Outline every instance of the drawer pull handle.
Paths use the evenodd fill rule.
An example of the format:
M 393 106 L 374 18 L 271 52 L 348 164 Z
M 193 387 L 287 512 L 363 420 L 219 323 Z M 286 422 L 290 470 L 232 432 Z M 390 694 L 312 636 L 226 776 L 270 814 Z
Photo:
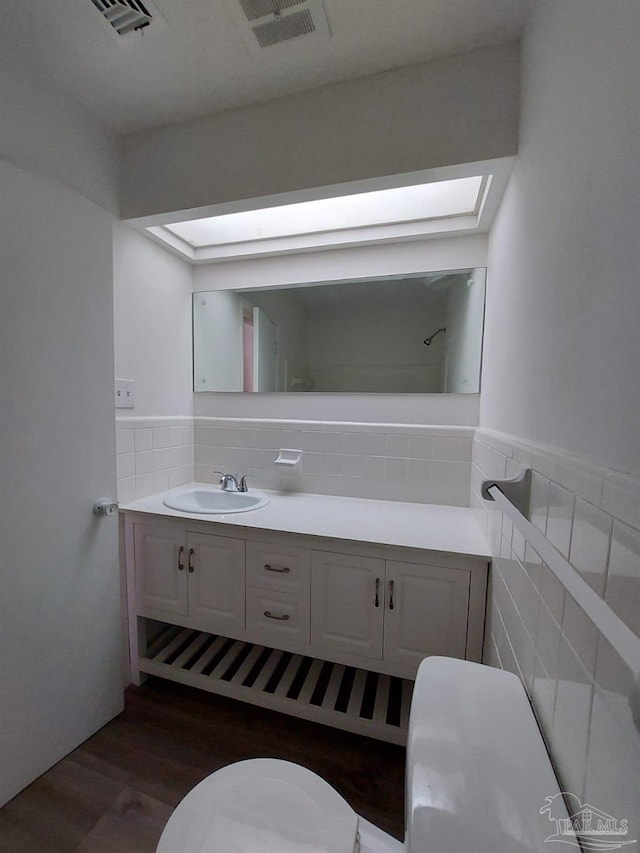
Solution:
M 280 621 L 287 621 L 290 619 L 290 615 L 288 614 L 277 615 L 268 611 L 264 611 L 264 616 L 268 618 L 273 619 Z
M 376 578 L 375 583 L 375 598 L 374 605 L 377 609 L 379 606 L 379 594 L 380 582 L 380 578 Z
M 290 572 L 290 568 L 286 566 L 273 566 L 269 564 L 264 564 L 264 569 L 267 571 L 281 573 L 285 573 L 285 574 Z
M 389 609 L 392 610 L 394 609 L 394 580 L 390 580 L 389 587 L 390 596 L 389 603 Z
M 180 546 L 178 550 L 177 559 L 177 567 L 178 571 L 184 571 L 184 564 L 182 559 L 184 552 L 184 546 Z
M 189 573 L 193 573 L 194 571 L 194 566 L 192 560 L 193 555 L 194 553 L 194 549 L 190 548 L 188 552 L 188 569 Z

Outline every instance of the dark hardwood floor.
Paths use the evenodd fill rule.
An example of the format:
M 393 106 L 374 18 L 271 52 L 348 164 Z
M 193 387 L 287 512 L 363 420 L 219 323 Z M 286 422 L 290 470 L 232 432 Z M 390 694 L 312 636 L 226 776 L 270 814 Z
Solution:
M 143 687 L 127 689 L 125 711 L 7 804 L 0 812 L 0 853 L 152 853 L 173 809 L 192 787 L 211 772 L 231 762 L 254 757 L 275 757 L 297 762 L 313 770 L 335 787 L 359 814 L 399 838 L 403 833 L 404 749 L 157 679 L 150 679 Z

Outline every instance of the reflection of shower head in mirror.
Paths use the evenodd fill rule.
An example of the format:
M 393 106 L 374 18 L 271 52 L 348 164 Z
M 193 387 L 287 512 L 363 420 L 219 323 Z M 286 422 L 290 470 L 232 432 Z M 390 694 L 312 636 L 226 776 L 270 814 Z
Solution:
M 446 333 L 446 327 L 441 327 L 428 337 L 424 339 L 424 343 L 426 346 L 430 346 L 434 338 L 440 333 Z

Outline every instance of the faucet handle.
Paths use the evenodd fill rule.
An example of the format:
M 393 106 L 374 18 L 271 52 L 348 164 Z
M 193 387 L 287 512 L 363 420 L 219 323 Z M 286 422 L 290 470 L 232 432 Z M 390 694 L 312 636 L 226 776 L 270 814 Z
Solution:
M 239 491 L 247 493 L 248 489 L 246 481 L 248 478 L 252 478 L 256 476 L 255 474 L 244 474 L 241 478 L 239 487 Z
M 216 470 L 213 472 L 221 475 L 219 481 L 221 485 L 222 490 L 227 491 L 241 491 L 237 481 L 235 475 Z

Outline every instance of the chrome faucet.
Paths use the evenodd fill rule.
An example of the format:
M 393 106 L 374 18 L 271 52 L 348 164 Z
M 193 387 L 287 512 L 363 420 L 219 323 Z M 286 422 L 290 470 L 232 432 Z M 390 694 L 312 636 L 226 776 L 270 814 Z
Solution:
M 251 475 L 246 474 L 241 476 L 240 483 L 235 475 L 216 470 L 214 473 L 220 474 L 220 482 L 222 491 L 235 492 L 248 492 L 247 479 Z

